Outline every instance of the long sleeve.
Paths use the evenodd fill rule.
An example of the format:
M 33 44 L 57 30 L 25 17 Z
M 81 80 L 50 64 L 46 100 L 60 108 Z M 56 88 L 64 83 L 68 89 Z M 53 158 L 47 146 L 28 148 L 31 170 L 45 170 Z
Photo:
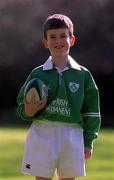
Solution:
M 24 97 L 24 93 L 26 84 L 30 81 L 32 77 L 31 78 L 31 73 L 26 80 L 24 84 L 21 88 L 17 97 L 17 105 L 18 103 L 17 112 L 18 114 L 21 119 L 26 120 L 28 119 L 29 121 L 30 117 L 26 116 L 24 112 L 24 101 L 23 103 Z
M 85 82 L 85 89 L 84 100 L 82 110 L 83 121 L 84 137 L 84 141 L 85 147 L 92 147 L 92 143 L 95 138 L 97 138 L 101 120 L 100 113 L 99 96 L 99 92 L 94 80 L 90 72 L 86 71 Z

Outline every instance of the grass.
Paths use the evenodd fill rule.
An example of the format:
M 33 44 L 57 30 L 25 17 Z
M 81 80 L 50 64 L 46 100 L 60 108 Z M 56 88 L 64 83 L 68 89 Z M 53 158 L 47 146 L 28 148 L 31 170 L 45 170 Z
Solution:
M 34 177 L 33 177 L 29 175 L 23 175 L 21 172 L 21 162 L 23 151 L 23 147 L 24 143 L 27 133 L 28 128 L 24 128 L 18 127 L 20 128 L 6 127 L 1 127 L 0 130 L 0 180 L 6 179 L 7 180 L 34 180 Z M 76 179 L 83 180 L 81 179 L 88 180 L 113 180 L 114 178 L 114 129 L 102 129 L 100 131 L 98 140 L 94 142 L 94 151 L 93 155 L 86 163 L 87 176 L 78 178 Z

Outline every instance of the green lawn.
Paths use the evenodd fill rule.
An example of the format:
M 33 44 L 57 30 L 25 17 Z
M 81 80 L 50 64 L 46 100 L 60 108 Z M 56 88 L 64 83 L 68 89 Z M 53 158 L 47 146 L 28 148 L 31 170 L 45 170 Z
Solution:
M 1 127 L 0 130 L 0 180 L 6 179 L 9 180 L 34 180 L 34 177 L 33 177 L 29 175 L 23 175 L 21 172 L 21 160 L 23 151 L 23 147 L 24 143 L 27 133 L 27 128 L 15 128 Z M 113 180 L 114 178 L 114 129 L 102 129 L 99 134 L 99 138 L 95 141 L 94 146 L 94 153 L 92 157 L 86 162 L 87 176 L 78 178 L 76 179 L 83 180 L 81 179 L 88 180 Z

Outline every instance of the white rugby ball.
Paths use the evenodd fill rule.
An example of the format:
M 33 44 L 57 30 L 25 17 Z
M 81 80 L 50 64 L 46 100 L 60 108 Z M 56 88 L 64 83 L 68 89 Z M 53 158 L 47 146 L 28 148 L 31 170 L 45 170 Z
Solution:
M 43 99 L 46 101 L 47 101 L 48 93 L 48 89 L 44 82 L 40 79 L 39 78 L 35 78 L 31 80 L 27 83 L 27 84 L 25 88 L 25 92 L 24 95 L 26 98 L 27 102 L 28 102 L 30 103 L 34 95 L 35 101 L 37 101 Z

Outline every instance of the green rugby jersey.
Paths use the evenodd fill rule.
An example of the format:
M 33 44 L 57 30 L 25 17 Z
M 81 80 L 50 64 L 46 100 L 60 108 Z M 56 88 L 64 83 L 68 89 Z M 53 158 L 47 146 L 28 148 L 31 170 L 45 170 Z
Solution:
M 99 94 L 98 89 L 93 78 L 91 74 L 86 68 L 81 66 L 70 56 L 69 57 L 69 68 L 64 69 L 64 71 L 59 73 L 58 72 L 52 61 L 52 57 L 50 56 L 46 62 L 42 65 L 33 69 L 33 70 L 28 77 L 26 81 L 22 87 L 19 93 L 17 98 L 18 108 L 18 113 L 21 118 L 25 120 L 42 120 L 46 119 L 52 121 L 56 121 L 70 123 L 75 123 L 81 126 L 84 130 L 84 142 L 86 147 L 88 147 L 92 146 L 92 142 L 97 136 L 97 135 L 99 128 L 101 119 L 100 117 L 99 98 Z M 38 112 L 32 117 L 27 117 L 24 113 L 24 103 L 23 105 L 24 90 L 26 86 L 27 83 L 34 78 L 38 78 L 44 81 L 48 88 L 48 102 L 46 107 L 42 110 Z

